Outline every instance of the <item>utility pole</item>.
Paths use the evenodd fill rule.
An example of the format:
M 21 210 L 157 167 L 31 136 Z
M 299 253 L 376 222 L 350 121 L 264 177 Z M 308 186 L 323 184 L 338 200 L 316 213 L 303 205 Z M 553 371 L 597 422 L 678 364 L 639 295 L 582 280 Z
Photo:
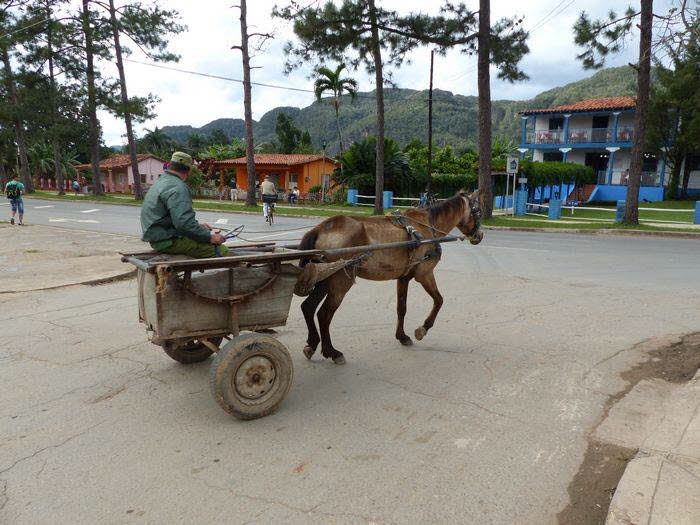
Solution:
M 433 132 L 432 125 L 433 115 L 432 111 L 433 103 L 433 77 L 434 55 L 434 50 L 431 50 L 430 71 L 429 89 L 428 110 L 428 152 L 427 171 L 428 177 L 425 190 L 426 194 L 431 191 L 432 169 L 432 142 Z

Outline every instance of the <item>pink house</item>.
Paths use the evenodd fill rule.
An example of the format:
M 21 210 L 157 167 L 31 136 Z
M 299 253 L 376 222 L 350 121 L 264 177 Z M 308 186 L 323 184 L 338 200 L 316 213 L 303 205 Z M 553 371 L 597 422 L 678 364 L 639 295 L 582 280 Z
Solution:
M 117 154 L 100 162 L 99 168 L 102 175 L 102 184 L 104 192 L 132 193 L 134 179 L 130 159 L 128 154 Z M 151 154 L 138 154 L 138 172 L 140 176 L 142 186 L 146 188 L 153 184 L 164 171 L 163 168 L 165 161 Z M 76 165 L 76 169 L 86 174 L 91 172 L 91 164 Z

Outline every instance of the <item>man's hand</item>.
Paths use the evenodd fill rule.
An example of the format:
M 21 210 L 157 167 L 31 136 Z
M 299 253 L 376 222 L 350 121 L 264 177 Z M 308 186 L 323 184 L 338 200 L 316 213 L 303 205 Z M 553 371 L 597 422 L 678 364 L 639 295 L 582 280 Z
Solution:
M 212 229 L 212 228 L 209 224 L 205 223 L 199 223 L 206 228 L 211 231 Z
M 212 233 L 210 239 L 211 244 L 219 245 L 223 244 L 226 240 L 224 236 L 219 233 Z

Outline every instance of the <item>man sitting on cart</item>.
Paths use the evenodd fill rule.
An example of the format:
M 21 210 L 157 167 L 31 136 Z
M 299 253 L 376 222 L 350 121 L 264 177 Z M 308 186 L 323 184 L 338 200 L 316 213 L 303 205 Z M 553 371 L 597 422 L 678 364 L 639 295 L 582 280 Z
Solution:
M 186 255 L 193 258 L 208 258 L 227 254 L 228 250 L 223 244 L 226 238 L 222 235 L 211 231 L 211 225 L 196 222 L 190 190 L 184 181 L 189 177 L 193 161 L 191 156 L 182 152 L 174 152 L 168 168 L 164 173 L 147 192 L 141 211 L 142 240 L 150 243 L 154 250 L 162 253 Z

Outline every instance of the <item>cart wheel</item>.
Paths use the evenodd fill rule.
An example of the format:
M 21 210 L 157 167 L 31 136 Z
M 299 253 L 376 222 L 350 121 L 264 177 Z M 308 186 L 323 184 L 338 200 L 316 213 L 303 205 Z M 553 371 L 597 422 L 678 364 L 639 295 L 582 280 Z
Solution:
M 213 351 L 197 339 L 194 339 L 183 344 L 177 345 L 171 342 L 166 342 L 163 346 L 165 353 L 174 360 L 184 364 L 192 364 L 202 362 L 208 359 L 212 355 Z M 209 341 L 218 346 L 221 342 L 223 337 L 212 337 Z
M 210 384 L 213 396 L 219 405 L 227 412 L 242 420 L 256 419 L 272 413 L 281 403 L 291 388 L 293 376 L 293 364 L 287 348 L 273 337 L 256 333 L 249 333 L 235 338 L 229 342 L 218 352 L 211 365 L 210 374 Z

